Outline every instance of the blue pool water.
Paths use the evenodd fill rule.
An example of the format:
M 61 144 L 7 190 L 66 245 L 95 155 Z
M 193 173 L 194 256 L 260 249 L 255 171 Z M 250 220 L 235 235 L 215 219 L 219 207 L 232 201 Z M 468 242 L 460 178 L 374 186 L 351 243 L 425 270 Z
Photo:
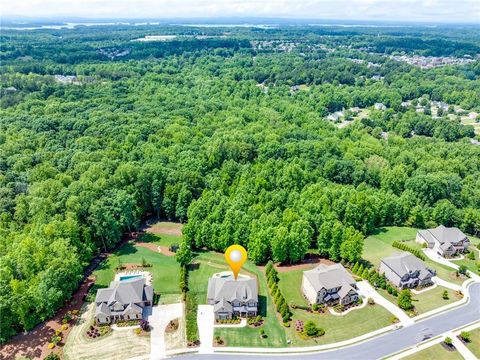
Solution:
M 143 276 L 141 275 L 126 275 L 124 276 L 120 276 L 119 280 L 122 281 L 128 280 L 136 278 L 139 278 Z

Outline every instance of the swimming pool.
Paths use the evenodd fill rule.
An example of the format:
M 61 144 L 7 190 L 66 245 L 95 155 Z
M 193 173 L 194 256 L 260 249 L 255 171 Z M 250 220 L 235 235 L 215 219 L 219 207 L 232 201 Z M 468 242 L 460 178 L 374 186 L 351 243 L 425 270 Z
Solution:
M 137 278 L 143 277 L 143 275 L 123 275 L 125 276 L 120 276 L 119 281 L 123 281 L 132 279 Z

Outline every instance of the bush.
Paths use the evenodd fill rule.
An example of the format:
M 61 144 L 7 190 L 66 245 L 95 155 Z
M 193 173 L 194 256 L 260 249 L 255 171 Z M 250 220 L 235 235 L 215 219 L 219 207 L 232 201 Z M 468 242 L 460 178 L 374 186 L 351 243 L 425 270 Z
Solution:
M 445 290 L 442 292 L 442 297 L 444 300 L 448 300 L 449 298 L 448 292 L 449 291 Z
M 68 329 L 68 324 L 63 324 L 61 327 L 62 330 L 64 331 Z
M 398 297 L 398 305 L 401 309 L 406 310 L 412 310 L 414 307 L 412 303 L 412 297 L 411 293 L 409 289 L 403 289 L 400 293 Z
M 134 330 L 135 334 L 139 335 L 140 333 L 141 335 L 142 329 L 140 328 L 135 328 Z
M 303 334 L 308 337 L 316 337 L 324 335 L 325 331 L 321 328 L 317 327 L 312 321 L 307 321 L 305 324 Z
M 312 310 L 314 311 L 318 311 L 318 305 L 319 304 L 315 303 L 313 304 L 312 305 Z
M 197 314 L 198 302 L 196 296 L 188 292 L 186 298 L 186 329 L 187 341 L 194 343 L 198 341 L 199 337 L 198 333 L 197 320 Z
M 48 349 L 53 349 L 55 346 L 55 344 L 51 342 L 51 343 L 48 344 Z
M 390 320 L 392 324 L 393 323 L 394 324 L 398 322 L 400 320 L 395 316 L 391 316 Z
M 471 334 L 469 332 L 463 331 L 462 331 L 459 336 L 462 340 L 466 342 L 470 342 L 471 340 Z
M 471 260 L 475 260 L 475 254 L 472 250 L 469 254 L 468 252 L 467 258 Z
M 375 302 L 373 298 L 368 298 L 368 304 L 371 305 L 375 305 Z
M 426 259 L 424 254 L 420 250 L 407 245 L 398 241 L 394 241 L 392 244 L 392 246 L 401 250 L 410 252 L 411 253 L 415 256 L 419 258 L 424 261 Z
M 445 344 L 449 346 L 451 346 L 453 342 L 451 338 L 450 337 L 446 337 L 444 341 Z
M 260 336 L 261 338 L 265 338 L 266 336 L 265 331 L 262 327 L 260 330 Z
M 288 321 L 284 322 L 286 321 L 283 321 L 283 326 L 288 328 L 289 326 L 290 328 L 290 322 Z
M 458 273 L 462 274 L 463 275 L 467 275 L 467 271 L 468 271 L 467 267 L 464 265 L 460 265 L 458 269 Z

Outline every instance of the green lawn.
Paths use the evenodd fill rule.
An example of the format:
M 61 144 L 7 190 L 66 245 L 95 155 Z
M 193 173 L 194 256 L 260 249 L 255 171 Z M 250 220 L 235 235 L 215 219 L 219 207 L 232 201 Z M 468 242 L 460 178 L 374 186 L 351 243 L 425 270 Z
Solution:
M 278 273 L 279 279 L 279 287 L 284 295 L 289 305 L 293 303 L 299 306 L 309 306 L 303 295 L 301 291 L 301 287 L 303 272 L 304 270 L 299 269 L 286 272 L 282 272 Z M 295 289 L 291 289 L 294 285 Z
M 132 263 L 141 264 L 143 258 L 153 266 L 144 269 L 151 272 L 153 277 L 153 286 L 155 291 L 165 296 L 161 296 L 161 303 L 177 302 L 180 294 L 179 281 L 179 272 L 180 268 L 174 257 L 169 257 L 142 247 L 136 246 L 130 243 L 128 243 L 123 246 L 114 254 L 108 257 L 99 267 L 94 273 L 96 277 L 96 284 L 100 286 L 108 286 L 110 282 L 114 279 L 115 269 L 119 264 L 119 258 L 122 264 Z
M 353 311 L 343 316 L 334 316 L 329 313 L 321 314 L 312 314 L 300 309 L 293 309 L 293 320 L 291 323 L 291 327 L 286 329 L 288 338 L 292 341 L 292 345 L 297 346 L 305 346 L 329 343 L 349 339 L 386 326 L 391 325 L 391 320 L 392 314 L 379 305 L 374 305 Z M 293 270 L 279 273 L 279 286 L 288 304 L 294 303 L 300 306 L 306 306 L 307 303 L 303 297 L 301 289 L 303 270 Z M 300 337 L 295 330 L 295 321 L 296 319 L 305 321 L 312 320 L 326 331 L 325 335 L 316 339 L 306 340 Z
M 385 227 L 383 228 L 377 229 L 376 233 L 366 238 L 364 243 L 363 258 L 371 263 L 375 267 L 379 266 L 382 258 L 389 256 L 396 252 L 401 251 L 398 249 L 390 245 L 396 240 L 404 242 L 410 246 L 421 249 L 421 245 L 415 242 L 417 230 L 418 229 L 406 227 Z M 439 264 L 427 258 L 424 262 L 428 267 L 436 270 L 437 276 L 445 280 L 458 284 L 462 284 L 465 279 L 461 278 L 457 278 L 453 269 L 441 264 Z
M 143 233 L 138 239 L 138 241 L 143 242 L 147 242 L 168 247 L 171 245 L 176 244 L 180 244 L 182 240 L 182 237 L 174 235 L 168 234 L 161 234 Z
M 297 346 L 308 346 L 312 345 L 332 343 L 353 338 L 378 329 L 391 325 L 392 314 L 382 307 L 378 305 L 368 306 L 351 312 L 343 316 L 336 316 L 329 313 L 319 314 L 313 314 L 300 309 L 294 309 L 291 327 L 286 329 L 288 338 L 292 341 L 292 345 Z M 313 321 L 317 326 L 322 327 L 325 331 L 324 335 L 315 339 L 306 340 L 300 337 L 295 329 L 295 320 L 303 320 L 305 324 L 309 320 Z
M 449 351 L 444 348 L 441 344 L 436 344 L 426 349 L 401 359 L 404 360 L 423 360 L 427 359 L 444 360 L 463 360 L 463 358 L 458 351 Z
M 455 291 L 444 287 L 438 286 L 435 288 L 420 294 L 413 294 L 413 303 L 415 307 L 416 313 L 420 314 L 424 313 L 436 308 L 461 300 L 462 299 L 455 295 Z M 447 290 L 449 297 L 448 301 L 442 298 L 442 292 Z
M 480 265 L 479 253 L 477 247 L 473 245 L 472 244 L 469 248 L 470 252 L 471 250 L 475 255 L 475 260 L 470 260 L 472 259 L 467 258 L 467 256 L 462 260 L 452 260 L 452 262 L 460 266 L 460 265 L 464 265 L 466 266 L 468 270 L 472 271 L 473 273 L 480 274 L 478 265 Z M 472 237 L 470 237 L 471 241 L 475 244 L 477 244 L 476 238 Z
M 478 358 L 480 359 L 480 327 L 476 329 L 471 331 L 469 331 L 471 335 L 471 342 L 467 344 L 467 346 L 472 353 Z

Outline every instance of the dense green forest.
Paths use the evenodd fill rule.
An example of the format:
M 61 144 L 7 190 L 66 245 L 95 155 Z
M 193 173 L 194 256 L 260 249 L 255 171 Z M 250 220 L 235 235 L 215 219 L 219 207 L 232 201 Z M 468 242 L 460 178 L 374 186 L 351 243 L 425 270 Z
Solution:
M 0 183 L 0 342 L 53 315 L 77 288 L 85 268 L 96 254 L 115 247 L 124 232 L 136 229 L 144 217 L 152 215 L 185 222 L 183 251 L 205 247 L 221 251 L 233 243 L 245 244 L 253 261 L 299 262 L 312 247 L 333 260 L 357 261 L 362 254 L 363 238 L 376 227 L 386 225 L 433 226 L 437 224 L 454 225 L 471 234 L 480 234 L 480 147 L 470 144 L 474 129 L 444 115 L 437 118 L 401 107 L 402 101 L 424 97 L 475 111 L 480 110 L 480 62 L 424 69 L 389 59 L 391 47 L 408 54 L 420 49 L 423 55 L 474 56 L 479 52 L 479 30 L 432 29 L 398 30 L 290 28 L 269 29 L 201 28 L 173 26 L 141 27 L 82 27 L 70 30 L 1 31 Z M 329 113 L 351 107 L 370 108 L 379 101 L 388 107 L 387 111 L 371 110 L 368 117 L 341 128 L 324 119 Z M 176 40 L 160 42 L 137 42 L 132 39 L 157 34 L 178 34 Z M 80 84 L 61 84 L 53 75 L 76 75 Z M 308 90 L 292 91 L 290 85 L 303 84 Z M 372 75 L 382 75 L 383 81 L 372 81 Z M 359 50 L 366 46 L 375 48 L 374 52 Z M 296 44 L 285 52 L 284 43 Z

